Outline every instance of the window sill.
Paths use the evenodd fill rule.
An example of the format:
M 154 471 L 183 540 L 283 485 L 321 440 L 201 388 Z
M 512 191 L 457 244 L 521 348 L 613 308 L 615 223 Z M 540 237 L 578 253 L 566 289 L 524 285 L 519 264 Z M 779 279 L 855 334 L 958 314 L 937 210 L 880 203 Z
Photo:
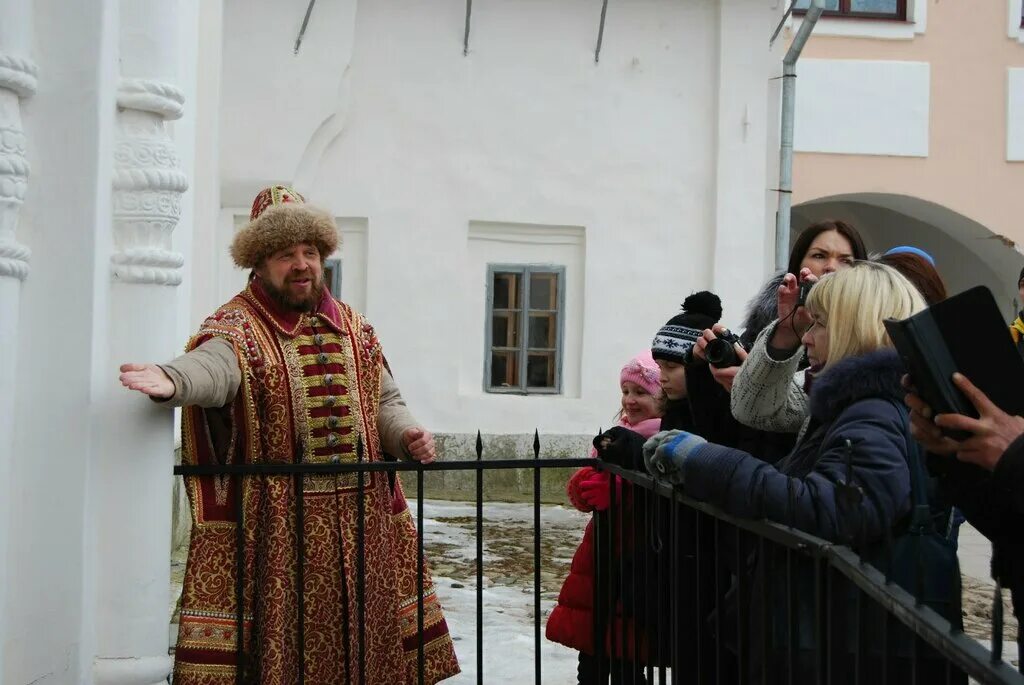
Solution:
M 923 33 L 923 29 L 915 21 L 894 19 L 877 19 L 850 17 L 822 16 L 818 21 L 814 31 L 814 35 L 868 38 L 888 40 L 912 40 L 918 33 Z M 794 34 L 798 30 L 803 20 L 803 16 L 794 16 L 792 20 L 791 29 Z

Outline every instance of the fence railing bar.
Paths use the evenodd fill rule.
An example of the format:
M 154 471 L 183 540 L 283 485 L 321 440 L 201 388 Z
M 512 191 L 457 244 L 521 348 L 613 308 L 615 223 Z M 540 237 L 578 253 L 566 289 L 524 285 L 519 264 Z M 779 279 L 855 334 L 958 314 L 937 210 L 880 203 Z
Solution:
M 640 656 L 641 617 L 645 621 L 648 610 L 647 600 L 648 591 L 640 585 L 640 575 L 646 569 L 648 538 L 647 529 L 639 526 L 638 521 L 640 502 L 647 501 L 645 496 L 641 501 L 639 488 L 635 490 L 631 486 L 623 484 L 623 492 L 628 493 L 629 505 L 628 515 L 630 520 L 629 534 L 631 549 L 623 553 L 623 557 L 629 556 L 633 561 L 633 567 L 630 576 L 632 603 L 632 658 L 629 662 L 629 682 L 634 682 L 637 673 L 643 672 L 643 662 Z
M 244 517 L 243 480 L 240 476 L 232 479 L 236 525 L 236 583 L 235 590 L 236 612 L 236 685 L 243 685 L 245 677 L 246 665 L 246 660 L 244 634 L 244 608 L 245 551 L 246 547 Z
M 295 550 L 296 556 L 295 579 L 297 591 L 297 609 L 298 615 L 296 629 L 299 655 L 298 666 L 298 685 L 303 685 L 305 677 L 305 608 L 304 585 L 305 547 L 304 484 L 304 478 L 302 474 L 296 473 L 293 478 L 295 493 L 296 510 L 295 519 Z
M 365 600 L 365 526 L 366 522 L 365 503 L 365 471 L 359 470 L 357 476 L 357 581 L 358 633 L 358 643 L 359 685 L 366 685 L 365 644 L 365 627 L 366 623 Z M 364 464 L 364 448 L 361 435 L 356 446 L 358 464 Z
M 959 631 L 951 631 L 948 621 L 926 606 L 918 607 L 915 599 L 899 586 L 894 584 L 886 585 L 882 574 L 871 565 L 861 565 L 859 556 L 847 548 L 838 546 L 829 546 L 827 552 L 830 562 L 836 570 L 856 585 L 869 597 L 929 644 L 942 653 L 944 657 L 972 678 L 982 683 L 1024 685 L 1024 676 L 1003 661 L 992 662 L 989 651 L 978 642 Z
M 823 641 L 827 629 L 824 624 L 825 611 L 823 611 L 823 564 L 821 558 L 814 558 L 813 563 L 813 569 L 815 581 L 814 595 L 816 624 L 818 628 L 818 633 L 815 637 L 814 654 L 814 661 L 816 676 L 816 682 L 820 684 L 825 676 L 826 663 L 825 658 L 825 648 Z
M 605 645 L 608 587 L 610 576 L 610 569 L 603 564 L 602 560 L 611 558 L 608 548 L 608 542 L 610 522 L 608 518 L 610 513 L 594 511 L 592 521 L 594 535 L 593 558 L 593 567 L 595 571 L 593 593 L 594 598 L 593 635 L 593 641 L 595 662 L 594 666 L 597 674 L 603 674 L 608 667 L 609 657 L 606 653 Z
M 610 623 L 614 640 L 612 664 L 617 673 L 620 683 L 624 678 L 625 652 L 624 630 L 627 624 L 625 597 L 624 549 L 625 545 L 624 512 L 624 499 L 616 486 L 615 477 L 609 479 L 612 490 L 612 495 L 610 511 L 614 512 L 612 516 L 615 522 L 612 527 L 612 540 L 611 549 L 613 557 L 617 559 L 618 567 L 609 603 Z M 617 608 L 622 605 L 621 615 Z M 611 676 L 614 682 L 615 673 Z
M 716 617 L 714 638 L 714 654 L 715 684 L 721 685 L 722 679 L 722 671 L 721 648 L 724 614 L 724 608 L 722 604 L 723 595 L 721 585 L 721 565 L 722 549 L 720 537 L 720 519 L 713 519 L 713 543 L 715 552 L 713 568 L 714 578 L 714 609 Z
M 424 527 L 423 523 L 424 517 L 424 471 L 420 468 L 417 472 L 417 623 L 418 632 L 417 649 L 417 673 L 419 685 L 424 685 L 425 679 L 424 609 Z
M 793 591 L 793 567 L 792 558 L 793 550 L 787 548 L 785 552 L 786 563 L 786 581 L 787 643 L 788 648 L 787 657 L 787 672 L 789 685 L 793 685 L 796 679 L 796 653 L 797 647 L 796 643 L 798 639 L 797 622 L 796 597 Z M 772 593 L 768 592 L 765 597 L 770 597 Z
M 996 579 L 993 592 L 991 654 L 993 661 L 1002 661 L 1003 639 L 1004 610 L 1002 598 L 1002 590 L 1000 580 Z M 1018 656 L 1024 659 L 1024 654 Z
M 670 634 L 670 652 L 669 659 L 672 675 L 673 684 L 681 681 L 678 647 L 681 639 L 680 632 L 680 605 L 683 593 L 689 589 L 677 584 L 672 586 L 674 594 L 670 612 L 669 630 Z M 674 495 L 670 498 L 669 523 L 670 567 L 670 578 L 687 577 L 681 572 L 680 563 L 680 547 L 678 543 L 680 535 L 679 506 Z
M 350 607 L 349 596 L 348 567 L 345 557 L 346 552 L 344 546 L 345 535 L 344 530 L 344 524 L 340 517 L 335 517 L 338 543 L 338 575 L 341 592 L 342 620 L 342 642 L 345 677 L 345 682 L 352 682 L 351 666 L 352 660 L 351 649 L 352 651 L 350 626 L 351 624 L 349 611 Z M 337 511 L 341 511 L 342 486 L 336 475 L 333 484 L 335 507 Z
M 694 539 L 694 555 L 695 559 L 692 591 L 695 597 L 694 605 L 695 609 L 696 641 L 695 659 L 696 663 L 696 678 L 698 682 L 706 682 L 704 651 L 704 637 L 701 623 L 708 614 L 703 599 L 702 585 L 703 579 L 702 549 L 703 545 L 701 532 L 703 525 L 703 512 L 695 512 L 693 531 Z
M 541 685 L 542 669 L 541 638 L 541 511 L 540 503 L 541 489 L 540 468 L 535 467 L 533 476 L 534 536 L 534 633 L 535 651 L 535 685 Z M 539 430 L 535 429 L 533 448 L 535 466 L 540 458 L 540 447 Z
M 173 471 L 174 475 L 192 476 L 229 475 L 278 475 L 354 473 L 362 469 L 367 472 L 393 471 L 398 472 L 421 470 L 425 472 L 440 471 L 521 469 L 537 466 L 541 468 L 556 468 L 594 466 L 594 460 L 587 458 L 548 458 L 537 460 L 537 464 L 532 464 L 529 460 L 517 459 L 489 460 L 485 462 L 469 461 L 449 461 L 426 464 L 415 462 L 393 462 L 389 461 L 369 462 L 360 465 L 353 463 L 291 463 L 279 462 L 233 465 L 176 465 Z
M 758 581 L 762 596 L 759 603 L 760 607 L 760 618 L 761 628 L 760 633 L 761 643 L 760 647 L 761 677 L 761 682 L 767 683 L 768 663 L 771 656 L 768 649 L 768 636 L 770 627 L 768 621 L 767 606 L 769 593 L 767 587 L 767 576 L 766 569 L 767 563 L 765 537 L 759 537 L 758 542 Z
M 482 685 L 484 669 L 483 664 L 483 542 L 483 469 L 478 469 L 475 474 L 476 498 L 476 640 L 476 655 L 477 681 L 478 685 Z M 475 447 L 476 453 L 476 461 L 481 463 L 483 451 L 482 435 L 478 429 Z
M 743 551 L 743 544 L 742 532 L 739 528 L 733 527 L 736 565 L 735 577 L 736 581 L 737 612 L 737 658 L 736 662 L 737 676 L 740 680 L 746 680 L 747 676 L 746 647 L 744 621 L 748 606 L 745 593 L 746 585 L 745 581 L 747 569 L 746 564 L 747 558 Z

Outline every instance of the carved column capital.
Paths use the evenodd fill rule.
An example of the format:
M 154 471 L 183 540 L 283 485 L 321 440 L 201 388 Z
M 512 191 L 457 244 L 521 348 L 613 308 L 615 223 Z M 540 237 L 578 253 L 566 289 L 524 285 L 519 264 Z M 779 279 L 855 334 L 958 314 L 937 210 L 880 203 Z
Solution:
M 122 78 L 119 83 L 117 101 L 119 108 L 150 112 L 159 115 L 166 120 L 174 120 L 179 118 L 183 115 L 184 96 L 181 90 L 173 85 L 153 80 L 126 78 Z
M 30 250 L 16 241 L 16 231 L 20 209 L 27 192 L 30 169 L 26 154 L 26 137 L 22 128 L 20 113 L 20 99 L 28 97 L 35 93 L 37 86 L 37 67 L 30 59 L 0 52 L 0 278 L 15 278 L 22 281 L 28 274 Z
M 188 180 L 181 168 L 174 143 L 166 132 L 165 121 L 182 116 L 184 99 L 182 92 L 174 86 L 157 81 L 141 79 L 121 79 L 118 91 L 117 133 L 114 154 L 113 191 L 113 212 L 115 251 L 111 258 L 112 278 L 120 282 L 161 284 L 174 286 L 180 284 L 183 256 L 171 250 L 171 237 L 181 215 L 181 197 L 188 187 Z
M 21 98 L 29 97 L 35 93 L 37 86 L 37 67 L 34 62 L 26 58 L 0 52 L 0 87 L 13 91 Z

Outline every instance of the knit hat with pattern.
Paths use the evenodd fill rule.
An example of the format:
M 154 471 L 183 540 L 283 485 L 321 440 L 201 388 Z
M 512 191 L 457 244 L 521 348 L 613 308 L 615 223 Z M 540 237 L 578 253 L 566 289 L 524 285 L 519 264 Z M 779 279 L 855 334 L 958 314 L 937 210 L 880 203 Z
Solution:
M 692 294 L 686 298 L 682 306 L 683 311 L 670 319 L 657 333 L 652 343 L 652 359 L 683 363 L 688 362 L 689 353 L 696 341 L 701 337 L 703 330 L 711 328 L 720 320 L 722 313 L 720 297 L 708 291 L 703 291 Z

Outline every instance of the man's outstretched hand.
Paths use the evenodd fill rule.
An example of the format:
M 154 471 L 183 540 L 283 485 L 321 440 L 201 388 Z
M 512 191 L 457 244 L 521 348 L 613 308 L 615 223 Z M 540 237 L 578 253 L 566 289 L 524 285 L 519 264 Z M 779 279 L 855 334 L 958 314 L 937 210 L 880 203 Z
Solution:
M 419 427 L 414 427 L 405 430 L 402 435 L 402 443 L 409 456 L 414 460 L 424 464 L 432 463 L 436 457 L 436 449 L 433 435 L 428 431 Z
M 128 363 L 120 366 L 120 372 L 119 381 L 127 388 L 141 392 L 151 397 L 159 399 L 169 399 L 174 395 L 175 387 L 173 382 L 159 366 L 152 364 L 136 364 Z

